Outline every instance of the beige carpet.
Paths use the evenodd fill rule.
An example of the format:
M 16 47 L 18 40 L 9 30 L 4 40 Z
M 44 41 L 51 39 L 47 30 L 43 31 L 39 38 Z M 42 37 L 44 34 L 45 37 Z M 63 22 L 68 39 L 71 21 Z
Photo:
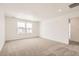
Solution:
M 24 39 L 20 40 L 10 41 L 6 42 L 6 43 L 3 48 L 1 52 L 0 53 L 1 56 L 76 56 L 74 55 L 78 56 L 79 54 L 79 46 L 77 45 L 67 45 L 60 43 L 50 40 L 38 38 L 34 38 L 30 39 Z

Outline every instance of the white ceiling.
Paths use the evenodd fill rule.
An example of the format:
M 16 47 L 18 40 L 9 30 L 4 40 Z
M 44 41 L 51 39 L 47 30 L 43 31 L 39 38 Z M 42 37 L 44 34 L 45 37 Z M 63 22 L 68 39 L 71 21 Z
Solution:
M 76 7 L 71 9 L 70 8 L 68 8 L 68 6 L 70 3 L 17 3 L 15 4 L 15 3 L 4 3 L 4 4 L 0 4 L 0 8 L 5 11 L 5 13 L 8 16 L 16 17 L 16 18 L 22 18 L 22 19 L 33 20 L 33 21 L 39 21 L 40 20 L 50 19 L 70 12 L 77 11 L 79 10 L 79 7 Z M 60 10 L 58 11 L 58 10 Z M 59 12 L 59 11 L 61 11 Z

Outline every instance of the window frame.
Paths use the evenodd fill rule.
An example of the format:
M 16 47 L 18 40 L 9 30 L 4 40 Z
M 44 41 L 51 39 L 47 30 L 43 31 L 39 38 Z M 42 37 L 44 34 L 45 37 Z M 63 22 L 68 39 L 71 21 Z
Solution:
M 16 31 L 18 31 L 15 33 L 19 34 L 23 34 L 27 33 L 28 34 L 33 32 L 32 27 L 33 29 L 33 25 L 31 21 L 28 21 L 20 20 L 16 22 L 17 26 L 16 30 L 17 29 Z M 24 22 L 25 24 L 25 28 L 23 32 L 19 33 L 18 30 L 19 29 L 18 22 Z M 31 24 L 32 28 L 31 26 L 31 32 L 27 32 L 27 23 L 31 23 L 32 25 Z
M 26 31 L 27 33 L 32 33 L 32 26 L 32 22 L 28 22 L 26 24 Z M 28 23 L 30 23 L 31 27 L 27 27 L 28 25 Z M 29 29 L 29 30 L 28 31 L 28 29 Z M 31 29 L 31 32 L 30 31 Z

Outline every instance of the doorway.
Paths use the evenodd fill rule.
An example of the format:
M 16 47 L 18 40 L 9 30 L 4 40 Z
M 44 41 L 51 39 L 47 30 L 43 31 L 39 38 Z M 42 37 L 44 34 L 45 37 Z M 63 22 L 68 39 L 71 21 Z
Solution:
M 74 17 L 70 19 L 69 26 L 69 31 L 70 43 L 69 41 L 70 44 L 79 45 L 79 17 Z

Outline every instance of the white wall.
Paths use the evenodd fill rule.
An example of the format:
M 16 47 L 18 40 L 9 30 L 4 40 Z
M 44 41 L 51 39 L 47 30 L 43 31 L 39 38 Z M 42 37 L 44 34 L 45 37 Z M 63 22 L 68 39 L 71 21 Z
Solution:
M 44 38 L 45 38 L 57 41 L 64 43 L 68 43 L 68 23 L 67 19 L 61 18 L 58 18 L 54 19 L 45 21 L 41 21 L 43 22 L 39 25 L 41 26 L 41 31 L 40 35 Z
M 14 40 L 18 39 L 27 38 L 35 37 L 39 36 L 39 22 L 35 21 L 31 21 L 32 23 L 32 34 L 28 33 L 30 34 L 25 33 L 23 34 L 17 34 L 17 20 L 21 20 L 23 19 L 19 19 L 11 17 L 6 17 L 6 40 Z M 26 19 L 26 21 L 27 21 L 27 20 Z
M 5 40 L 5 22 L 4 13 L 0 12 L 0 50 L 1 50 L 4 44 Z
M 44 38 L 56 41 L 67 44 L 69 43 L 69 28 L 68 19 L 76 16 L 79 16 L 79 12 L 77 11 L 67 14 L 65 14 L 61 16 L 51 19 L 48 19 L 44 21 L 45 20 L 41 21 L 40 28 L 40 36 Z

